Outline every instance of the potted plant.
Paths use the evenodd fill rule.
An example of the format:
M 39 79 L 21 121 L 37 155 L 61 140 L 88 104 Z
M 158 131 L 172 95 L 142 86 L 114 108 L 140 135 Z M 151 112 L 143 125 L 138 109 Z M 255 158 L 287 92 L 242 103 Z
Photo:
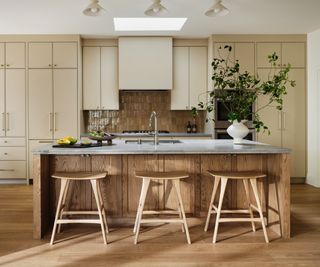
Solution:
M 270 63 L 270 72 L 267 81 L 261 81 L 258 76 L 251 74 L 246 71 L 240 73 L 240 62 L 231 58 L 230 54 L 232 50 L 231 46 L 227 45 L 218 49 L 219 53 L 219 58 L 214 58 L 212 64 L 213 70 L 212 81 L 215 89 L 205 93 L 208 94 L 207 101 L 198 103 L 198 108 L 204 109 L 210 112 L 214 111 L 214 106 L 217 99 L 221 102 L 228 112 L 228 119 L 231 124 L 227 130 L 228 134 L 234 138 L 234 143 L 241 143 L 244 137 L 248 134 L 249 130 L 244 123 L 251 117 L 256 132 L 267 131 L 270 135 L 270 131 L 261 119 L 258 112 L 269 106 L 274 106 L 277 110 L 282 110 L 283 106 L 283 98 L 287 93 L 287 85 L 295 86 L 295 81 L 289 79 L 288 75 L 292 65 L 288 64 L 285 68 L 279 70 L 273 67 L 277 66 L 278 57 L 275 52 L 267 57 Z M 267 104 L 255 110 L 250 109 L 258 98 L 263 95 L 269 98 Z M 220 49 L 227 49 L 227 57 L 223 58 L 220 55 Z M 195 116 L 199 110 L 194 106 L 191 113 Z

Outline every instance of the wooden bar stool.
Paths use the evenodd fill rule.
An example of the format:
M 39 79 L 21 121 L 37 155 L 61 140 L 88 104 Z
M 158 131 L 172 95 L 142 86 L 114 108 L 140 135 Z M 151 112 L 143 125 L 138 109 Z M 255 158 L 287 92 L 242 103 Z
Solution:
M 172 172 L 136 172 L 136 177 L 143 179 L 142 186 L 139 203 L 133 232 L 135 233 L 134 244 L 137 244 L 140 228 L 141 223 L 156 223 L 160 222 L 171 223 L 182 223 L 182 231 L 186 233 L 187 240 L 188 244 L 191 244 L 186 218 L 181 195 L 180 188 L 180 179 L 188 178 L 189 176 L 187 173 L 179 171 L 174 171 Z M 176 192 L 178 205 L 178 211 L 167 210 L 161 211 L 144 211 L 144 206 L 147 193 L 151 180 L 171 180 Z M 158 218 L 154 219 L 142 219 L 142 214 L 178 214 L 180 219 L 169 219 L 171 218 L 162 219 Z
M 269 242 L 268 238 L 262 210 L 259 197 L 257 185 L 257 178 L 266 178 L 266 175 L 261 173 L 252 171 L 242 172 L 228 172 L 208 171 L 209 174 L 215 177 L 213 190 L 212 194 L 206 222 L 204 231 L 207 231 L 210 219 L 211 213 L 217 213 L 216 217 L 214 233 L 213 238 L 213 243 L 216 243 L 218 228 L 220 222 L 251 222 L 253 231 L 255 232 L 255 226 L 254 222 L 261 222 L 263 231 L 266 243 Z M 222 210 L 222 204 L 228 179 L 242 180 L 244 185 L 245 193 L 248 204 L 248 210 Z M 220 218 L 221 213 L 248 213 L 250 216 L 250 218 Z M 221 186 L 218 207 L 215 206 L 214 203 L 215 198 L 218 187 L 220 180 L 221 182 Z M 254 195 L 257 206 L 253 205 L 250 200 L 249 187 L 249 180 L 251 185 Z M 259 218 L 255 218 L 253 215 L 252 209 L 256 210 L 259 214 Z
M 107 173 L 89 172 L 67 172 L 63 173 L 55 173 L 51 176 L 61 180 L 60 191 L 55 218 L 51 239 L 50 244 L 53 245 L 56 232 L 57 224 L 58 226 L 58 234 L 61 228 L 61 224 L 78 223 L 87 223 L 100 224 L 102 232 L 104 244 L 107 244 L 106 233 L 109 233 L 107 224 L 106 215 L 103 202 L 99 180 L 106 178 Z M 65 211 L 65 202 L 71 180 L 77 181 L 81 181 L 88 180 L 90 181 L 96 202 L 97 207 L 97 211 Z M 98 215 L 100 219 L 71 219 L 63 218 L 63 215 Z

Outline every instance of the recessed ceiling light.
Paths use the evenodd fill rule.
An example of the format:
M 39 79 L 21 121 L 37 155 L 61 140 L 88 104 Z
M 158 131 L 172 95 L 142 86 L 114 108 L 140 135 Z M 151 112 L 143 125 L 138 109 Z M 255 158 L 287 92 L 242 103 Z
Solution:
M 185 23 L 187 19 L 188 18 L 114 18 L 114 27 L 115 31 L 180 31 Z

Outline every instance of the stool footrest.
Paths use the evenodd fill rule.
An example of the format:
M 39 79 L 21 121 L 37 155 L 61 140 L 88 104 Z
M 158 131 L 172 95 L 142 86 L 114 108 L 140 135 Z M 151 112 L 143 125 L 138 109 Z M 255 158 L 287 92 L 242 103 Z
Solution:
M 98 219 L 58 219 L 56 223 L 59 224 L 77 223 L 87 223 L 91 224 L 89 223 L 96 224 L 101 224 L 101 221 Z
M 182 219 L 167 219 L 163 218 L 165 219 L 141 219 L 140 223 L 184 223 Z
M 251 212 L 248 210 L 221 210 L 221 213 L 243 213 L 248 214 Z M 217 212 L 218 211 L 212 210 L 211 209 L 211 214 L 216 214 Z
M 219 219 L 219 223 L 222 222 L 261 222 L 260 218 L 251 218 L 253 219 L 249 218 L 221 218 Z
M 145 210 L 147 211 L 143 211 L 143 214 L 149 215 L 156 214 L 179 214 L 179 212 L 174 210 L 163 210 L 157 211 L 149 210 Z
M 64 211 L 63 210 L 62 215 L 99 215 L 99 212 L 97 211 Z

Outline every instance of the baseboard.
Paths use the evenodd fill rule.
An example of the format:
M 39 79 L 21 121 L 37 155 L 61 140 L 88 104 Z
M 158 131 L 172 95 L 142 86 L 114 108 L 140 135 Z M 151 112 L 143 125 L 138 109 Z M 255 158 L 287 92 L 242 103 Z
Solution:
M 306 182 L 306 178 L 304 177 L 291 177 L 291 184 L 305 184 Z

